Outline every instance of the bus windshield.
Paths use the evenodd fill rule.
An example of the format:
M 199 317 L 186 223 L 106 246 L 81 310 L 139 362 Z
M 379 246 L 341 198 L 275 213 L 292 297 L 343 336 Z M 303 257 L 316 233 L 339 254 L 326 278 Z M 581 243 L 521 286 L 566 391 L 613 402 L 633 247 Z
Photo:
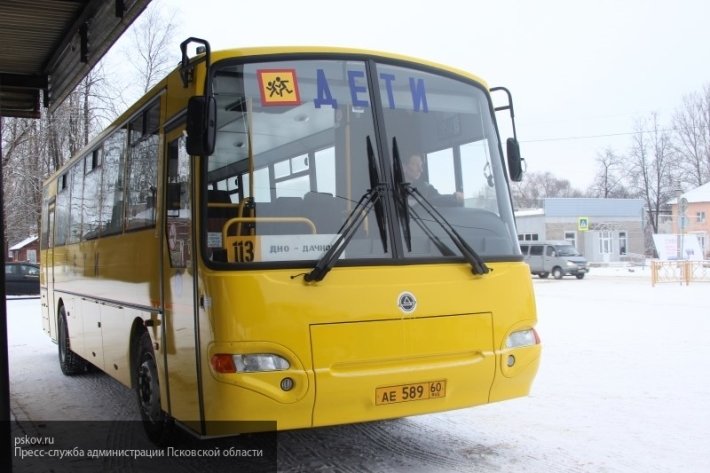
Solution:
M 368 59 L 308 59 L 251 63 L 224 62 L 213 65 L 210 86 L 217 103 L 217 145 L 203 167 L 206 222 L 202 243 L 209 261 L 239 265 L 269 263 L 295 266 L 319 260 L 358 213 L 366 213 L 339 256 L 339 261 L 402 259 L 427 262 L 463 258 L 453 239 L 416 199 L 397 194 L 396 173 L 438 212 L 476 253 L 485 259 L 508 260 L 519 256 L 508 189 L 488 95 L 480 85 L 472 80 Z M 373 186 L 378 186 L 381 215 L 357 205 Z

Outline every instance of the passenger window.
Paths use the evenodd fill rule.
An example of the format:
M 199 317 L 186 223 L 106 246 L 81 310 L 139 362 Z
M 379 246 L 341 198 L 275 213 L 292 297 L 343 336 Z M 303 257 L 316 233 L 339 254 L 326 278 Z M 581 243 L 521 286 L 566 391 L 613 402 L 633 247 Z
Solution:
M 84 158 L 84 184 L 82 214 L 82 240 L 92 239 L 99 236 L 100 217 L 101 183 L 101 166 L 100 168 L 101 148 L 94 150 Z
M 71 169 L 69 173 L 71 178 L 70 187 L 69 227 L 69 231 L 67 243 L 75 243 L 79 242 L 81 234 L 82 211 L 83 201 L 83 162 L 79 160 Z
M 543 247 L 538 245 L 536 245 L 530 247 L 530 255 L 533 256 L 542 256 L 543 254 Z
M 101 188 L 100 221 L 103 227 L 101 233 L 105 235 L 120 233 L 123 228 L 124 201 L 123 182 L 123 173 L 125 158 L 125 142 L 127 134 L 126 127 L 117 130 L 108 138 L 104 144 L 103 167 L 104 167 Z
M 69 226 L 69 201 L 70 193 L 68 183 L 70 175 L 68 171 L 59 177 L 57 184 L 57 192 L 55 212 L 55 234 L 54 241 L 57 246 L 65 245 L 66 243 Z
M 548 246 L 547 248 L 546 246 L 546 255 L 549 256 L 556 256 L 555 251 L 552 246 Z
M 128 159 L 128 182 L 126 224 L 126 229 L 133 229 L 149 227 L 155 224 L 156 216 L 156 202 L 158 155 L 159 138 L 156 118 L 150 119 L 159 115 L 159 102 L 155 102 L 150 108 L 133 120 L 130 125 L 131 135 L 131 144 Z

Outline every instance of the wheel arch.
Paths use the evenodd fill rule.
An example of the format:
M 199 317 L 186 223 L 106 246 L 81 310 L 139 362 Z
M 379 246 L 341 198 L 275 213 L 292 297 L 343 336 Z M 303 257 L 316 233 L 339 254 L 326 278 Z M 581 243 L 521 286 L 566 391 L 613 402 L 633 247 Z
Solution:
M 59 297 L 56 304 L 56 319 L 58 320 L 60 316 L 61 312 L 61 309 L 65 307 L 65 304 L 62 297 Z
M 136 317 L 132 324 L 130 332 L 130 351 L 129 356 L 130 356 L 131 386 L 133 390 L 136 386 L 136 365 L 140 340 L 143 333 L 148 332 L 144 320 L 139 317 Z
M 56 307 L 54 321 L 55 323 L 54 338 L 51 339 L 55 343 L 59 344 L 59 320 L 61 316 L 61 312 L 64 307 L 66 313 L 66 306 L 62 297 L 60 296 L 57 300 L 55 306 Z

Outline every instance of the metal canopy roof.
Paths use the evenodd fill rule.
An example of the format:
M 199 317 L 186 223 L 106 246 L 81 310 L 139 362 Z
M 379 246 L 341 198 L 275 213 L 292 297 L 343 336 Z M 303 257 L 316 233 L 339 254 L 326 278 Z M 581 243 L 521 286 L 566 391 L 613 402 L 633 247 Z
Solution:
M 44 99 L 44 104 L 51 109 L 61 103 L 149 3 L 151 0 L 1 0 L 0 5 L 0 115 L 5 116 L 38 118 L 40 114 L 40 94 Z
M 0 116 L 36 118 L 40 117 L 40 94 L 44 95 L 44 104 L 52 108 L 60 104 L 150 2 L 150 0 L 0 0 Z M 0 308 L 0 422 L 0 439 L 6 445 L 10 445 L 11 438 L 10 423 L 9 380 L 6 308 L 3 303 Z M 4 297 L 5 289 L 4 275 L 0 275 L 0 292 Z M 0 213 L 3 206 L 2 181 L 0 177 Z M 0 217 L 0 234 L 4 233 L 4 218 Z

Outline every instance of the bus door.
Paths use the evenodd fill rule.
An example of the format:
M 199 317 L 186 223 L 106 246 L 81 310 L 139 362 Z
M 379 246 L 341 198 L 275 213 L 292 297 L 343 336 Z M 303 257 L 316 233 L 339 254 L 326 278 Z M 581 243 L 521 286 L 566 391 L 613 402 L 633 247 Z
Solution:
M 168 401 L 163 400 L 163 408 L 175 418 L 196 429 L 196 423 L 200 418 L 196 347 L 195 269 L 193 250 L 194 234 L 191 159 L 185 150 L 184 122 L 166 132 L 166 164 L 164 193 L 163 270 L 164 317 L 163 336 L 166 388 Z
M 54 253 L 53 249 L 54 243 L 54 227 L 55 205 L 53 200 L 48 206 L 45 223 L 47 234 L 45 257 L 46 261 L 43 262 L 44 272 L 42 276 L 44 283 L 41 287 L 42 321 L 43 329 L 51 338 L 56 339 L 56 316 L 54 300 Z

